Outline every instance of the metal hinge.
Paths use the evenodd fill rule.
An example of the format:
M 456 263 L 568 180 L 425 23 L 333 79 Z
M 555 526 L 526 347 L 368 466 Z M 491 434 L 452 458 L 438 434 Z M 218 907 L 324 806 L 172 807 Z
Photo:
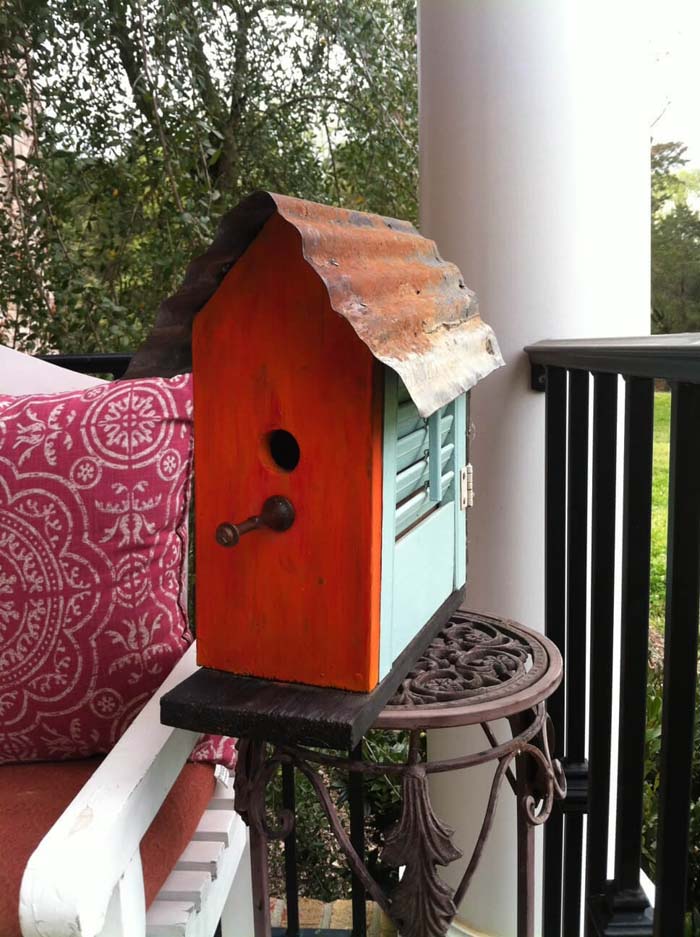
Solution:
M 460 487 L 461 507 L 462 511 L 474 506 L 473 466 L 469 463 L 460 470 Z

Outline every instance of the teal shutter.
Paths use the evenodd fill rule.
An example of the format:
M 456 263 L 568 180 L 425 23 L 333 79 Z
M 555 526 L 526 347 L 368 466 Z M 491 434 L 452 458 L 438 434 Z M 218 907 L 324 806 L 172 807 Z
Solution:
M 387 367 L 386 376 L 383 465 L 384 469 L 380 678 L 386 674 L 396 658 L 447 597 L 464 583 L 466 571 L 466 538 L 465 513 L 460 507 L 459 488 L 460 470 L 466 463 L 466 394 L 460 397 L 427 419 L 421 417 L 398 376 Z

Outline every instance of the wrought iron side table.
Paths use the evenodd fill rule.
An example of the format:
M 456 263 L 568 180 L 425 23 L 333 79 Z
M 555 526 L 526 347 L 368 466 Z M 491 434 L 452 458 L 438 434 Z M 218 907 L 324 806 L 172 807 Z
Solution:
M 375 723 L 375 728 L 410 732 L 409 756 L 405 764 L 379 764 L 352 757 L 340 757 L 299 744 L 271 744 L 258 740 L 241 740 L 235 784 L 237 810 L 250 828 L 256 922 L 255 937 L 269 937 L 270 925 L 266 843 L 273 839 L 287 839 L 294 827 L 293 811 L 285 810 L 271 824 L 265 810 L 265 788 L 278 769 L 300 771 L 312 785 L 356 880 L 392 919 L 402 937 L 443 937 L 467 891 L 487 841 L 502 785 L 506 780 L 517 797 L 517 937 L 534 937 L 534 828 L 547 820 L 555 798 L 565 797 L 565 782 L 560 763 L 553 758 L 552 727 L 544 704 L 562 680 L 562 659 L 556 647 L 544 637 L 516 623 L 459 610 L 432 643 Z M 318 768 L 325 765 L 347 769 L 352 777 L 386 774 L 402 779 L 402 812 L 398 824 L 386 834 L 382 862 L 406 869 L 393 893 L 387 895 L 370 874 L 352 838 L 345 829 Z M 433 813 L 427 783 L 430 774 L 459 770 L 494 761 L 496 766 L 481 830 L 455 893 L 438 877 L 437 866 L 445 866 L 463 857 L 452 842 L 453 832 Z M 478 725 L 482 727 L 488 746 L 477 753 L 440 761 L 421 760 L 420 735 L 426 729 Z M 512 739 L 498 743 L 488 723 L 505 717 L 511 725 Z

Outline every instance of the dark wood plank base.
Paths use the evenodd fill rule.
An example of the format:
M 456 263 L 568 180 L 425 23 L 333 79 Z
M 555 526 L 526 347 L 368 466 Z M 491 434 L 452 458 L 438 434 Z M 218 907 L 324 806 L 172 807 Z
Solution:
M 207 668 L 201 669 L 161 698 L 161 720 L 163 724 L 196 731 L 284 743 L 296 743 L 341 749 L 354 748 L 373 724 L 408 672 L 463 601 L 465 590 L 464 586 L 448 598 L 396 660 L 391 670 L 370 694 L 246 677 Z

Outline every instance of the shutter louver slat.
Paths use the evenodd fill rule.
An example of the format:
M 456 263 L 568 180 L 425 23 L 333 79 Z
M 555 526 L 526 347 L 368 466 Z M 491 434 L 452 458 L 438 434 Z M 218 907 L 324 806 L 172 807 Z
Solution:
M 423 424 L 421 428 L 398 439 L 396 450 L 397 472 L 404 470 L 414 463 L 423 459 L 429 443 L 429 437 L 427 425 Z M 453 421 L 453 414 L 445 414 L 441 422 L 441 443 L 444 445 L 450 432 Z
M 417 490 L 427 484 L 429 475 L 427 462 L 423 458 L 397 474 L 396 481 L 396 500 L 398 505 Z M 441 466 L 443 470 L 452 457 L 454 447 L 452 443 L 448 443 L 441 449 Z
M 396 536 L 399 536 L 429 513 L 436 509 L 436 504 L 429 500 L 427 489 L 423 489 L 402 503 L 396 510 Z M 441 481 L 443 499 L 454 479 L 454 471 L 449 471 L 442 476 Z
M 412 402 L 409 393 L 402 380 L 399 377 L 398 382 L 397 400 L 399 405 L 403 404 L 407 402 Z
M 421 417 L 403 385 L 399 380 L 396 416 L 396 444 L 395 453 L 396 467 L 395 490 L 396 507 L 395 518 L 395 539 L 403 536 L 426 516 L 434 511 L 449 498 L 454 498 L 454 467 L 452 463 L 455 449 L 453 437 L 455 413 L 454 403 L 443 408 L 429 420 Z M 439 470 L 431 472 L 430 435 L 429 426 L 432 421 L 435 437 L 439 436 L 438 449 L 433 438 L 433 451 L 439 453 Z M 430 482 L 438 493 L 432 497 L 429 488 Z
M 399 405 L 397 419 L 397 437 L 401 438 L 418 429 L 425 425 L 425 419 L 419 414 L 415 405 L 410 401 Z

